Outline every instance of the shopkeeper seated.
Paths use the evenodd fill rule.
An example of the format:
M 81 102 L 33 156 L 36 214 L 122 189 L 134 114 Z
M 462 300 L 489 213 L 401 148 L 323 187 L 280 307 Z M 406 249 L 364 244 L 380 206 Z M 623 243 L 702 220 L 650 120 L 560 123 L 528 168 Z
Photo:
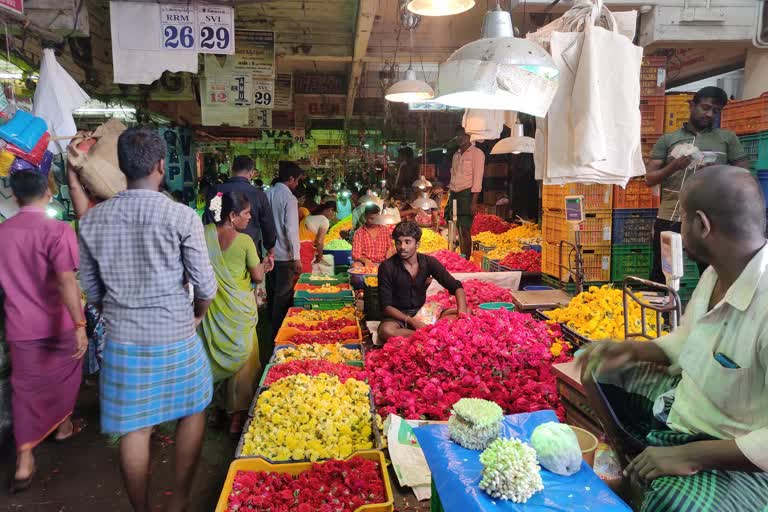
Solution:
M 376 204 L 371 204 L 366 206 L 364 214 L 365 216 L 365 222 L 364 226 L 357 230 L 354 235 L 352 245 L 352 267 L 358 267 L 362 266 L 369 267 L 377 266 L 382 262 L 395 254 L 395 249 L 390 235 L 390 231 L 389 227 L 375 224 L 377 218 L 382 211 Z
M 768 249 L 764 235 L 766 205 L 758 182 L 744 169 L 728 166 L 714 166 L 699 171 L 688 180 L 681 194 L 683 244 L 692 257 L 711 266 L 703 274 L 677 330 L 653 342 L 594 343 L 580 356 L 585 362 L 582 380 L 588 390 L 596 379 L 606 398 L 609 411 L 614 413 L 624 430 L 617 451 L 627 455 L 626 475 L 646 488 L 642 511 L 763 511 L 768 509 L 768 323 Z M 591 402 L 597 406 L 605 402 L 590 395 Z M 625 448 L 635 444 L 634 454 Z
M 398 224 L 391 235 L 395 243 L 396 254 L 384 261 L 379 267 L 378 273 L 380 305 L 383 317 L 378 329 L 379 342 L 383 343 L 393 336 L 409 336 L 427 324 L 414 317 L 426 302 L 426 292 L 433 278 L 441 285 L 456 297 L 458 309 L 449 309 L 444 311 L 440 317 L 454 316 L 468 312 L 466 297 L 461 283 L 453 277 L 437 259 L 431 256 L 418 253 L 422 231 L 415 222 L 407 221 Z

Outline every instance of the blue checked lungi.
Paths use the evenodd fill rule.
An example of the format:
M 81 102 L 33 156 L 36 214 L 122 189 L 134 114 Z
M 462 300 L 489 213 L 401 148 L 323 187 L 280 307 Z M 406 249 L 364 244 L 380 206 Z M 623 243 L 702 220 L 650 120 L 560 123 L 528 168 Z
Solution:
M 210 366 L 200 338 L 195 334 L 192 338 L 165 345 L 138 345 L 117 343 L 107 340 L 104 352 L 104 361 L 100 379 L 101 393 L 101 426 L 104 433 L 121 435 L 202 412 L 212 400 L 213 381 Z

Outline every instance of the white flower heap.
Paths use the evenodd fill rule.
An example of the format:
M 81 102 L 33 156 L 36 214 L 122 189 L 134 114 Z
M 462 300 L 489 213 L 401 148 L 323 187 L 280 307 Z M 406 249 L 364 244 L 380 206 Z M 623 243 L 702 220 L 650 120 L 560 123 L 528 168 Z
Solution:
M 450 438 L 464 448 L 476 450 L 483 450 L 494 440 L 498 438 L 502 429 L 503 413 L 502 408 L 492 401 L 472 398 L 462 398 L 453 405 L 448 424 Z
M 544 489 L 539 466 L 536 459 L 536 453 L 533 448 L 517 439 L 496 439 L 480 456 L 480 461 L 483 465 L 482 478 L 479 486 L 492 497 L 512 501 L 516 503 L 525 503 L 533 494 Z

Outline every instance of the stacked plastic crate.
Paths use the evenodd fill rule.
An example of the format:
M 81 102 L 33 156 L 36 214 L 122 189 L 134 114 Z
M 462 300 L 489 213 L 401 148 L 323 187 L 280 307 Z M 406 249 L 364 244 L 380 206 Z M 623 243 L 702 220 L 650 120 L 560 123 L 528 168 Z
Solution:
M 666 102 L 665 98 L 667 57 L 662 56 L 643 57 L 641 69 L 641 97 L 640 101 L 641 121 L 641 138 L 642 154 L 647 163 L 652 148 L 659 137 L 665 133 L 665 112 Z
M 566 222 L 564 200 L 565 196 L 584 196 L 585 220 L 581 225 L 580 238 L 586 283 L 604 283 L 610 280 L 611 223 L 612 187 L 607 185 L 565 184 L 567 185 L 544 185 L 542 195 L 543 210 L 542 217 L 542 271 L 550 277 L 552 282 L 567 283 L 573 280 L 571 270 L 575 270 L 575 252 L 573 246 L 566 244 L 560 245 L 561 240 L 575 245 L 576 235 L 572 225 Z
M 653 259 L 652 244 L 653 225 L 656 219 L 659 203 L 659 196 L 655 194 L 652 188 L 647 187 L 643 178 L 635 178 L 629 182 L 626 188 L 615 186 L 613 194 L 613 209 L 612 258 L 611 281 L 616 282 L 623 281 L 625 277 L 632 276 L 645 279 L 649 278 Z

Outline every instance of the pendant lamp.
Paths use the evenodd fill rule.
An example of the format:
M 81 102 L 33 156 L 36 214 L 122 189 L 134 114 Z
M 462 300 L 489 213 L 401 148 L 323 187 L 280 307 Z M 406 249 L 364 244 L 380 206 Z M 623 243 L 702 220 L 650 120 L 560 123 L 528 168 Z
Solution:
M 556 93 L 558 70 L 551 56 L 540 46 L 528 40 L 515 37 L 510 13 L 497 8 L 486 13 L 483 26 L 482 38 L 460 48 L 444 63 L 439 66 L 436 103 L 462 108 L 501 110 L 513 110 L 541 117 L 545 116 Z
M 438 207 L 437 202 L 427 197 L 425 192 L 424 195 L 418 198 L 411 203 L 412 207 L 426 210 L 437 209 Z
M 434 98 L 434 91 L 431 86 L 424 81 L 417 79 L 415 72 L 410 65 L 405 74 L 405 78 L 397 82 L 388 88 L 385 95 L 385 99 L 392 102 L 413 103 L 428 100 Z
M 407 9 L 412 13 L 423 16 L 442 16 L 453 15 L 465 12 L 471 9 L 475 4 L 475 0 L 411 0 L 407 5 Z
M 491 151 L 491 154 L 505 154 L 510 153 L 514 154 L 525 153 L 533 153 L 535 149 L 535 139 L 525 136 L 524 135 L 523 125 L 517 122 L 512 128 L 512 135 L 501 140 L 495 144 Z
M 412 187 L 413 188 L 423 191 L 428 190 L 432 188 L 432 184 L 430 181 L 426 180 L 425 176 L 421 175 L 417 180 L 413 182 Z

